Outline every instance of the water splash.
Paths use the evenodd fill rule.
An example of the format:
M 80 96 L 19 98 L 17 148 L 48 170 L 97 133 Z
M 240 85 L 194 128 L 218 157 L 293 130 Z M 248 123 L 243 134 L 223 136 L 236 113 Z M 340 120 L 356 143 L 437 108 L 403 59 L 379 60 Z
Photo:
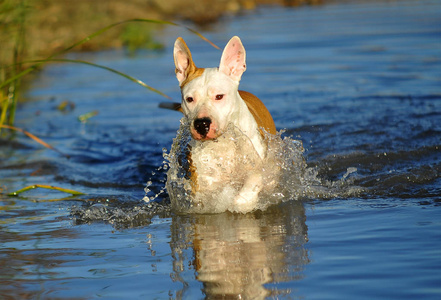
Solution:
M 171 211 L 169 203 L 165 201 L 156 202 L 134 201 L 134 199 L 113 198 L 105 198 L 97 197 L 79 206 L 72 206 L 70 210 L 71 216 L 74 217 L 75 224 L 87 224 L 97 222 L 103 222 L 111 224 L 117 229 L 137 227 L 142 226 L 149 225 L 154 217 L 158 216 L 167 217 L 171 217 Z
M 304 158 L 304 150 L 301 141 L 287 137 L 283 137 L 283 131 L 279 131 L 276 135 L 266 134 L 267 152 L 265 159 L 260 158 L 248 137 L 232 125 L 216 140 L 202 142 L 193 140 L 190 133 L 188 123 L 182 118 L 180 127 L 171 147 L 170 153 L 164 152 L 165 165 L 168 170 L 166 186 L 173 210 L 179 213 L 218 213 L 226 211 L 237 212 L 247 212 L 238 208 L 234 200 L 240 191 L 250 174 L 257 172 L 262 176 L 262 189 L 259 194 L 259 198 L 253 210 L 264 210 L 271 205 L 287 201 L 308 198 L 328 198 L 353 195 L 360 192 L 360 188 L 352 186 L 352 174 L 356 173 L 356 168 L 349 168 L 339 181 L 327 181 L 319 178 L 317 169 L 308 166 Z M 192 164 L 204 174 L 211 174 L 212 176 L 197 177 L 197 187 L 194 180 L 191 159 L 189 155 L 189 148 L 197 152 L 202 161 Z M 144 199 L 150 201 L 156 198 L 151 196 Z

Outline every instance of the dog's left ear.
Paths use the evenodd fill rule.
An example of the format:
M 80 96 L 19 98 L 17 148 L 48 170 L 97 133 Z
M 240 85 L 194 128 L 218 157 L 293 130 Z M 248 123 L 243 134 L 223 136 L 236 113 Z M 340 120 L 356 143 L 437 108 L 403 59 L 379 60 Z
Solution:
M 230 39 L 223 52 L 220 63 L 219 70 L 229 76 L 236 81 L 240 81 L 241 77 L 243 73 L 246 69 L 246 63 L 245 61 L 246 57 L 246 53 L 241 41 L 239 37 L 235 36 Z
M 184 81 L 193 73 L 196 71 L 196 67 L 192 59 L 191 53 L 188 47 L 183 39 L 180 37 L 175 41 L 174 48 L 174 52 L 175 72 L 181 87 Z

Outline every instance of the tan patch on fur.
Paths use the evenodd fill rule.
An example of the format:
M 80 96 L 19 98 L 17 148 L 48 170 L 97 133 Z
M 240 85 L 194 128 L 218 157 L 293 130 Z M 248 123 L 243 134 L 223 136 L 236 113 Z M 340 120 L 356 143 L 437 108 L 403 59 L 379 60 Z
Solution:
M 186 79 L 180 84 L 181 89 L 188 83 L 196 78 L 201 76 L 205 70 L 204 68 L 198 68 L 192 64 L 194 68 L 191 68 L 188 70 Z
M 202 75 L 205 69 L 203 68 L 197 68 L 192 58 L 191 52 L 188 47 L 184 40 L 180 37 L 179 36 L 176 42 L 177 43 L 178 43 L 181 49 L 180 51 L 184 52 L 188 59 L 188 65 L 185 71 L 185 74 L 183 74 L 185 78 L 180 84 L 181 89 L 189 82 L 198 77 Z M 178 63 L 177 58 L 178 57 L 174 56 L 174 60 L 176 68 L 175 69 L 175 73 L 177 74 L 182 72 L 178 69 Z
M 192 158 L 191 155 L 191 149 L 188 154 L 187 158 L 189 162 L 189 168 L 188 172 L 190 173 L 190 183 L 193 196 L 199 189 L 199 187 L 197 177 L 197 172 L 196 168 L 193 164 Z
M 270 134 L 276 134 L 276 128 L 273 119 L 271 115 L 261 100 L 254 95 L 248 92 L 244 91 L 239 91 L 239 95 L 245 102 L 249 110 L 253 116 L 259 128 L 263 128 Z M 259 129 L 263 137 L 264 133 Z

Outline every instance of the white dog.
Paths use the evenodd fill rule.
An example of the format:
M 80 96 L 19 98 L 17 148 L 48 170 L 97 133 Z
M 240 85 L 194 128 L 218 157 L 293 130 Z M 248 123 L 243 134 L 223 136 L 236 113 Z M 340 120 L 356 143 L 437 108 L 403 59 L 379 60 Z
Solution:
M 183 39 L 179 37 L 176 41 L 174 47 L 174 60 L 176 68 L 176 75 L 182 92 L 182 103 L 167 106 L 183 113 L 185 122 L 191 134 L 191 140 L 188 148 L 187 167 L 193 195 L 206 192 L 210 193 L 215 189 L 225 189 L 219 193 L 227 193 L 232 199 L 230 210 L 242 212 L 247 212 L 255 209 L 262 186 L 263 175 L 261 166 L 267 151 L 267 143 L 264 131 L 276 135 L 276 130 L 272 117 L 262 102 L 255 96 L 250 93 L 238 90 L 239 82 L 243 73 L 246 69 L 245 56 L 245 50 L 239 38 L 235 36 L 227 44 L 222 55 L 219 68 L 197 68 L 194 63 L 189 49 Z M 248 168 L 236 169 L 229 163 L 239 156 L 257 157 L 258 159 L 250 163 Z M 245 172 L 243 182 L 233 188 L 224 184 L 230 176 L 234 176 L 234 172 Z M 235 138 L 242 139 L 248 147 L 237 147 L 232 141 L 231 135 L 232 131 Z M 204 195 L 195 201 L 204 206 Z M 171 193 L 172 186 L 168 177 L 167 188 Z M 230 133 L 230 137 L 225 137 L 226 133 Z

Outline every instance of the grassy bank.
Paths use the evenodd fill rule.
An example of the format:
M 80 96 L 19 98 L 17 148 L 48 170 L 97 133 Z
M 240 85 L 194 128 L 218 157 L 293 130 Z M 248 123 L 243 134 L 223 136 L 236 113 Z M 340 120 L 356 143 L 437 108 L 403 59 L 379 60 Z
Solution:
M 2 84 L 17 75 L 24 67 L 22 63 L 26 61 L 44 59 L 63 50 L 95 32 L 112 24 L 125 20 L 137 18 L 147 19 L 191 21 L 196 28 L 217 21 L 223 14 L 237 14 L 244 10 L 250 10 L 261 4 L 293 5 L 322 3 L 322 0 L 191 0 L 187 1 L 177 0 L 74 0 L 1 0 L 0 5 L 0 84 L 4 87 L 0 88 L 0 124 L 13 124 L 21 77 L 6 84 Z M 78 51 L 91 51 L 109 48 L 119 48 L 123 46 L 132 51 L 141 48 L 157 49 L 163 47 L 155 39 L 156 25 L 139 22 L 134 22 L 117 26 L 94 37 L 86 43 L 80 43 L 73 50 Z
M 247 9 L 253 9 L 260 4 L 289 4 L 317 2 L 317 0 L 194 0 L 187 1 L 177 0 L 108 0 L 104 1 L 90 0 L 3 0 L 0 5 L 0 36 L 2 43 L 0 51 L 0 65 L 6 65 L 13 61 L 14 50 L 17 50 L 21 58 L 41 58 L 67 46 L 110 24 L 131 18 L 143 18 L 167 20 L 188 20 L 198 25 L 204 25 L 215 21 L 224 14 L 234 14 Z M 134 48 L 143 46 L 152 47 L 157 47 L 156 43 L 151 43 L 152 37 L 151 28 L 142 24 L 129 24 L 115 29 L 80 46 L 78 50 L 95 50 L 112 47 L 120 47 L 126 45 Z

